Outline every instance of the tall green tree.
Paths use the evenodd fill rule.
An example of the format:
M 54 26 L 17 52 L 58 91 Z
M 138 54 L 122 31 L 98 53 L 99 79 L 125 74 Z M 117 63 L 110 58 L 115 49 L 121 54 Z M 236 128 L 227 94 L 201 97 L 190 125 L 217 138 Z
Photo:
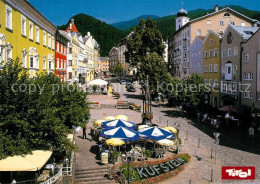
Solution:
M 130 37 L 126 41 L 127 46 L 127 50 L 125 53 L 126 61 L 133 67 L 137 67 L 137 76 L 141 79 L 146 79 L 147 75 L 149 77 L 150 85 L 151 89 L 157 89 L 157 83 L 168 83 L 172 81 L 172 78 L 167 71 L 167 67 L 164 61 L 163 57 L 165 46 L 164 47 L 162 36 L 159 30 L 156 28 L 156 24 L 149 17 L 147 20 L 141 19 L 137 27 L 134 28 L 132 33 Z
M 77 90 L 76 85 L 69 85 L 60 81 L 61 80 L 52 74 L 43 74 L 33 78 L 29 78 L 26 70 L 22 68 L 18 61 L 9 61 L 0 72 L 0 96 L 1 94 L 0 103 L 0 159 L 4 158 L 11 155 L 17 155 L 29 153 L 31 151 L 36 149 L 53 150 L 63 153 L 65 152 L 70 153 L 75 147 L 67 138 L 67 136 L 71 131 L 72 126 L 85 126 L 89 119 L 89 110 L 86 101 L 86 95 L 84 92 Z
M 114 72 L 118 75 L 122 75 L 124 70 L 124 69 L 121 63 L 120 64 L 119 60 L 114 68 Z

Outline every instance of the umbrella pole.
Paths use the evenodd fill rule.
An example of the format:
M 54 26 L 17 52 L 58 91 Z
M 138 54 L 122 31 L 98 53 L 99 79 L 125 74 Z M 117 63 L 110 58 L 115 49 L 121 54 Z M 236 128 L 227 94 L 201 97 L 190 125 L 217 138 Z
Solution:
M 11 183 L 13 179 L 12 174 L 12 170 L 11 172 Z

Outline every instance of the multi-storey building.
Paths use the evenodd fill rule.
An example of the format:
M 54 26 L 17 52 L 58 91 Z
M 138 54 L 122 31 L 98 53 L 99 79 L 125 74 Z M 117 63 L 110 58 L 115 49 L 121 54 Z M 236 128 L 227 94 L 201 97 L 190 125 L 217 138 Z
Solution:
M 190 50 L 190 44 L 192 43 L 196 36 L 206 36 L 209 30 L 212 30 L 218 33 L 223 33 L 226 27 L 230 24 L 242 26 L 257 26 L 257 21 L 237 12 L 234 10 L 228 7 L 219 10 L 218 6 L 215 5 L 214 12 L 198 18 L 194 19 L 190 21 L 188 17 L 188 12 L 182 8 L 177 14 L 176 23 L 176 30 L 174 34 L 169 37 L 169 68 L 172 75 L 177 76 L 181 78 L 186 78 L 189 74 Z
M 87 82 L 89 81 L 88 78 L 88 70 L 87 63 L 88 63 L 85 53 L 85 45 L 82 35 L 80 33 L 76 33 L 74 32 L 77 38 L 77 41 L 79 45 L 78 48 L 78 65 L 77 72 L 78 70 L 79 83 L 84 84 L 85 84 L 86 80 Z
M 100 68 L 100 58 L 99 60 L 100 56 L 100 47 L 96 40 L 92 38 L 92 43 L 94 47 L 94 66 L 95 76 L 98 76 L 99 75 L 101 71 Z
M 258 31 L 246 41 L 242 45 L 242 63 L 241 61 L 242 66 L 242 70 L 241 74 L 242 80 L 242 89 L 243 93 L 241 96 L 241 102 L 242 106 L 249 108 L 254 107 L 259 113 L 260 111 L 260 31 L 258 28 Z M 253 34 L 253 32 L 248 32 L 249 34 Z
M 29 76 L 32 77 L 42 72 L 54 72 L 55 46 L 55 39 L 56 27 L 48 20 L 26 0 L 7 0 L 5 1 L 0 1 L 0 46 L 1 44 L 0 55 L 2 64 L 6 63 L 10 59 L 15 59 L 18 57 L 22 63 L 24 68 L 27 68 L 29 72 Z
M 95 63 L 94 58 L 95 52 L 93 42 L 93 38 L 90 33 L 89 31 L 86 36 L 83 39 L 85 46 L 85 51 L 84 49 L 85 56 L 87 63 L 87 79 L 85 80 L 89 81 L 94 79 L 95 67 Z
M 110 72 L 113 72 L 114 68 L 119 61 L 118 47 L 114 47 L 110 50 L 109 55 L 109 68 Z
M 129 72 L 128 70 L 129 66 L 128 68 L 128 63 L 126 63 L 125 56 L 125 54 L 124 54 L 127 49 L 126 44 L 126 38 L 124 38 L 118 45 L 118 55 L 119 61 L 121 64 L 123 68 L 123 73 L 124 75 L 128 75 L 128 71 Z
M 80 46 L 77 40 L 77 35 L 74 33 L 78 33 L 78 31 L 74 23 L 74 19 L 71 19 L 71 22 L 66 30 L 67 35 L 69 38 L 68 47 L 67 45 L 68 50 L 67 59 L 68 63 L 67 64 L 67 70 L 68 74 L 67 77 L 67 81 L 73 83 L 73 82 L 77 82 L 79 81 L 77 69 L 78 67 L 78 58 L 79 46 Z
M 100 57 L 100 68 L 102 75 L 107 75 L 109 72 L 109 57 Z
M 190 52 L 190 59 L 189 70 L 190 74 L 197 73 L 201 75 L 202 75 L 202 44 L 204 40 L 205 37 L 201 36 L 197 36 L 194 40 L 192 44 L 191 43 Z
M 55 61 L 56 59 L 55 66 L 55 75 L 61 78 L 62 81 L 65 82 L 67 81 L 67 45 L 69 41 L 69 37 L 68 37 L 66 32 L 61 30 L 57 30 L 55 38 L 56 38 L 56 44 L 55 51 L 56 49 L 55 56 Z
M 209 31 L 209 32 L 203 42 L 202 47 L 202 57 L 203 57 L 202 61 L 203 77 L 205 81 L 205 85 L 206 83 L 210 89 L 210 91 L 208 95 L 208 101 L 210 106 L 214 108 L 215 108 L 219 107 L 220 103 L 219 93 L 220 85 L 220 80 L 221 56 L 220 51 L 221 53 L 220 47 L 220 43 L 221 35 L 213 31 Z
M 163 43 L 165 47 L 164 53 L 163 56 L 165 63 L 168 63 L 168 38 L 165 43 L 164 41 Z
M 241 79 L 241 43 L 249 39 L 258 29 L 258 27 L 251 27 L 235 26 L 231 24 L 227 28 L 222 38 L 221 45 L 221 70 L 222 68 L 221 75 L 221 91 L 220 95 L 221 99 L 221 106 L 227 105 L 231 105 L 239 109 L 241 108 L 241 83 L 240 85 Z M 250 99 L 250 93 L 248 93 Z

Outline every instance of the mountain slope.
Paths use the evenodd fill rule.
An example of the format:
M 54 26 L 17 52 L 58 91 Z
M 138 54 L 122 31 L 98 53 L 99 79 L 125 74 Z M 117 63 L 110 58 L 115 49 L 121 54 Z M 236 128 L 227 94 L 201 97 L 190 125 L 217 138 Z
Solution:
M 108 56 L 109 52 L 111 48 L 119 43 L 121 39 L 125 37 L 126 35 L 125 33 L 112 26 L 105 23 L 91 16 L 84 14 L 79 14 L 72 17 L 78 30 L 83 36 L 87 34 L 89 31 L 96 40 L 100 46 L 100 55 L 103 56 Z M 68 26 L 70 22 L 69 20 L 68 23 L 64 25 L 60 26 L 58 26 L 58 29 L 65 30 Z
M 146 19 L 149 17 L 153 20 L 155 20 L 159 18 L 158 16 L 154 15 L 144 15 L 140 16 L 134 19 L 127 21 L 123 21 L 111 24 L 111 25 L 120 30 L 124 31 L 129 29 L 134 26 L 136 26 L 141 18 Z
M 159 18 L 155 20 L 157 27 L 161 32 L 163 36 L 164 40 L 166 40 L 168 36 L 174 33 L 175 31 L 175 22 L 176 14 L 174 15 L 172 15 Z M 241 13 L 253 19 L 256 19 L 260 21 L 260 11 L 249 10 L 240 6 L 230 5 L 226 6 L 225 7 L 229 7 L 240 13 Z M 211 13 L 215 10 L 211 9 L 206 10 L 204 9 L 198 9 L 194 10 L 188 11 L 188 16 L 190 19 L 190 20 L 206 15 L 207 13 Z M 134 27 L 130 28 L 126 31 L 128 33 Z M 220 9 L 224 8 L 224 7 L 220 7 Z M 137 25 L 136 23 L 135 27 Z

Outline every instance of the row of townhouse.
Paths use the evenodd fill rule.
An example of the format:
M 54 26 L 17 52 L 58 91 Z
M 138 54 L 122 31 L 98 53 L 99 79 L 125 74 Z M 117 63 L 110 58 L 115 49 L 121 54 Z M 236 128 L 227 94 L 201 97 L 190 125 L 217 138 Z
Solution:
M 203 17 L 196 19 L 199 23 L 187 20 L 185 25 L 178 24 L 179 20 L 183 20 L 183 16 L 187 16 L 187 12 L 182 9 L 176 20 L 177 31 L 169 40 L 169 68 L 172 74 L 181 78 L 185 78 L 193 73 L 197 73 L 203 76 L 205 82 L 211 89 L 206 98 L 212 107 L 232 106 L 239 110 L 244 111 L 253 107 L 260 112 L 260 33 L 258 25 L 258 21 L 249 18 L 229 8 L 224 8 L 220 11 L 216 5 L 214 12 Z M 182 39 L 175 35 L 182 34 Z M 192 26 L 199 29 L 191 30 Z M 197 35 L 194 35 L 197 31 Z
M 99 71 L 99 46 L 89 33 L 83 38 L 73 23 L 69 25 L 68 29 L 65 31 L 59 30 L 26 0 L 0 0 L 0 62 L 0 68 L 10 59 L 14 59 L 18 58 L 22 63 L 23 67 L 27 69 L 30 77 L 33 77 L 43 72 L 51 73 L 51 72 L 60 77 L 62 81 L 69 82 L 79 81 L 83 82 L 93 80 L 95 73 Z

